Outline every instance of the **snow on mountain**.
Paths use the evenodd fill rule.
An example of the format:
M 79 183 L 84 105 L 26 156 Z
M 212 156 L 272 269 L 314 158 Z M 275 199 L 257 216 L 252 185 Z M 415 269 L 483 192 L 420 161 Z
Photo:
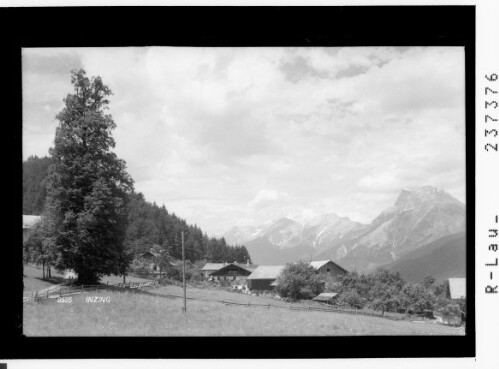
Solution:
M 444 236 L 465 231 L 465 205 L 443 190 L 428 185 L 413 191 L 403 188 L 392 206 L 384 210 L 368 225 L 359 223 L 333 213 L 329 213 L 304 220 L 300 222 L 289 218 L 281 218 L 259 226 L 234 227 L 224 235 L 228 244 L 245 244 L 254 262 L 262 264 L 281 263 L 307 258 L 330 258 L 339 262 L 343 267 L 353 270 L 368 270 L 397 260 L 406 254 Z
M 362 234 L 348 240 L 344 244 L 346 251 L 340 261 L 344 267 L 353 267 L 358 270 L 369 270 L 388 263 L 416 249 L 444 236 L 464 231 L 466 227 L 465 205 L 443 190 L 429 186 L 425 186 L 415 191 L 402 190 L 393 205 L 379 214 L 365 230 Z M 323 257 L 337 255 L 335 247 L 322 252 L 319 256 Z
M 262 264 L 269 261 L 270 253 L 275 256 L 271 259 L 276 263 L 295 261 L 289 258 L 304 257 L 309 257 L 321 250 L 330 246 L 355 230 L 366 227 L 345 217 L 338 217 L 334 212 L 310 219 L 303 223 L 287 218 L 281 218 L 259 227 L 233 227 L 224 236 L 229 244 L 245 244 L 254 262 Z M 279 257 L 279 249 L 288 256 Z

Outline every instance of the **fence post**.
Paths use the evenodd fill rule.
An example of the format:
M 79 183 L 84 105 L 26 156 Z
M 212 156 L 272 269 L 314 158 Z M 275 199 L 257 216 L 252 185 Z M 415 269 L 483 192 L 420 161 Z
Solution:
M 49 290 L 47 288 L 47 300 L 49 295 Z

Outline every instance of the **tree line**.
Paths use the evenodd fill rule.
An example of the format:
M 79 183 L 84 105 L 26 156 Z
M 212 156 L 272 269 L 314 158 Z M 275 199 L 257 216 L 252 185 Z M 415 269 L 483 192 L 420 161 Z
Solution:
M 243 246 L 229 246 L 223 238 L 208 237 L 197 225 L 190 225 L 184 220 L 168 212 L 166 208 L 146 201 L 143 194 L 135 192 L 133 180 L 126 170 L 126 163 L 113 152 L 115 143 L 112 132 L 116 125 L 111 116 L 107 113 L 111 91 L 99 77 L 87 77 L 84 70 L 72 71 L 71 82 L 75 91 L 64 99 L 64 108 L 55 118 L 60 122 L 55 132 L 54 145 L 49 151 L 50 157 L 39 158 L 33 156 L 23 163 L 23 214 L 42 215 L 42 220 L 35 228 L 24 246 L 25 260 L 37 262 L 59 269 L 73 269 L 81 283 L 96 283 L 100 276 L 108 274 L 125 274 L 129 269 L 130 263 L 142 253 L 154 247 L 163 251 L 164 258 L 181 259 L 181 233 L 184 231 L 186 258 L 192 262 L 203 260 L 214 262 L 251 262 L 247 249 Z

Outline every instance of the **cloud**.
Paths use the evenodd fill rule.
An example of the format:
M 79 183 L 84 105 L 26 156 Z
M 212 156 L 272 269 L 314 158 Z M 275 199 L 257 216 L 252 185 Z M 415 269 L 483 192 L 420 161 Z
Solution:
M 273 190 L 263 189 L 257 193 L 253 200 L 250 201 L 249 206 L 255 208 L 259 208 L 268 207 L 276 204 L 277 203 L 281 203 L 289 198 L 288 194 L 285 192 L 281 192 Z
M 126 161 L 138 191 L 143 192 L 148 200 L 165 205 L 168 209 L 211 234 L 220 234 L 234 225 L 243 223 L 256 224 L 288 215 L 334 213 L 367 223 L 387 206 L 392 204 L 401 188 L 433 185 L 442 187 L 463 201 L 465 190 L 464 81 L 464 48 L 431 47 L 387 48 L 378 47 L 340 48 L 208 48 L 144 47 L 140 48 L 114 48 L 30 49 L 23 53 L 23 158 L 33 154 L 44 156 L 51 145 L 56 126 L 55 115 L 63 106 L 62 99 L 71 91 L 70 70 L 76 66 L 83 66 L 89 75 L 99 75 L 112 90 L 110 111 L 117 125 L 114 134 L 117 154 Z

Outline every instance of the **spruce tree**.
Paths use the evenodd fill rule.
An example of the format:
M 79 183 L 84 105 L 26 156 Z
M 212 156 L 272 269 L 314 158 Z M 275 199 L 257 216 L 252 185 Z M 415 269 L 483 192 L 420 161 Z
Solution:
M 75 91 L 64 99 L 65 107 L 56 117 L 60 124 L 56 129 L 54 147 L 49 150 L 52 160 L 46 184 L 47 194 L 45 210 L 45 218 L 51 223 L 47 237 L 59 255 L 56 267 L 60 269 L 74 269 L 80 283 L 89 284 L 97 282 L 102 275 L 123 273 L 130 259 L 125 254 L 124 243 L 126 224 L 125 202 L 127 195 L 133 191 L 133 181 L 126 171 L 126 165 L 112 150 L 116 145 L 111 133 L 116 126 L 111 116 L 106 113 L 109 103 L 108 98 L 112 93 L 99 77 L 88 78 L 84 70 L 72 71 L 71 82 Z

